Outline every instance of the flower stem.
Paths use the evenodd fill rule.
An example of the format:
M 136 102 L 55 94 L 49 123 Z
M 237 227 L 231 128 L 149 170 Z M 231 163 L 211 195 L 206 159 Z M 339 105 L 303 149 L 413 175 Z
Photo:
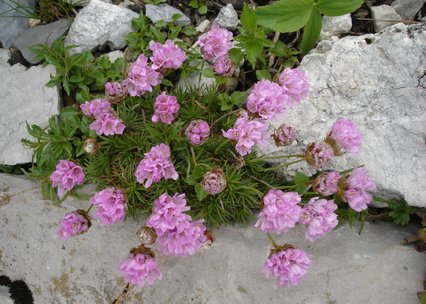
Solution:
M 288 166 L 304 161 L 304 159 L 300 159 L 289 163 L 285 163 L 275 167 L 267 168 L 263 169 L 263 171 L 272 171 Z
M 266 233 L 268 237 L 272 243 L 272 245 L 276 248 L 278 246 L 274 239 L 273 238 L 269 233 Z
M 255 177 L 256 176 L 250 175 L 249 176 L 249 177 L 255 180 L 256 180 L 272 189 L 277 189 L 277 187 L 275 187 L 264 181 L 260 179 Z
M 212 123 L 210 127 L 213 128 L 214 125 L 222 119 L 230 115 L 238 112 L 239 111 L 241 110 L 239 109 L 232 111 L 225 114 L 217 119 Z
M 305 158 L 305 155 L 301 154 L 293 154 L 291 155 L 286 155 L 272 156 L 260 157 L 252 160 L 256 162 L 259 161 L 263 161 L 273 159 L 290 158 Z
M 197 164 L 195 154 L 193 147 L 191 145 L 190 149 L 192 158 L 192 159 L 195 167 Z
M 92 204 L 91 204 L 86 211 L 88 213 L 89 213 L 91 209 L 92 209 L 94 205 Z

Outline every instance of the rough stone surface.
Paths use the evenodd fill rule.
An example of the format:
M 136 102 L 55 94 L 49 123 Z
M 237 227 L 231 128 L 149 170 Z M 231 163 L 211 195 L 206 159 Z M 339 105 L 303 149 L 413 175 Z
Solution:
M 238 15 L 232 4 L 228 4 L 222 8 L 219 12 L 217 18 L 213 21 L 223 28 L 225 28 L 229 30 L 234 30 L 236 29 L 239 22 Z
M 0 18 L 0 41 L 4 48 L 8 48 L 12 46 L 14 39 L 24 30 L 29 27 L 29 23 L 27 18 L 22 18 L 22 9 L 18 12 L 13 8 L 17 7 L 15 3 L 23 6 L 30 7 L 34 7 L 36 1 L 32 0 L 16 0 L 14 1 L 0 1 L 0 12 L 2 15 Z
M 53 115 L 58 114 L 59 98 L 58 92 L 56 88 L 49 88 L 44 85 L 50 80 L 50 75 L 55 73 L 55 68 L 51 66 L 44 67 L 40 66 L 35 66 L 27 70 L 24 66 L 17 64 L 12 66 L 0 65 L 0 107 L 1 111 L 0 120 L 0 164 L 12 165 L 31 162 L 32 153 L 29 149 L 25 148 L 21 142 L 21 138 L 30 138 L 26 128 L 26 121 L 30 124 L 45 125 L 49 118 Z
M 2 65 L 9 66 L 8 62 L 11 58 L 11 51 L 10 53 L 9 49 L 0 49 L 0 65 Z
M 86 6 L 93 0 L 66 0 L 67 3 L 72 4 L 76 4 L 78 6 Z M 112 1 L 110 0 L 99 0 L 106 3 L 112 3 Z
M 415 17 L 418 11 L 421 9 L 425 2 L 424 0 L 395 0 L 391 5 L 398 14 L 404 19 L 413 20 Z
M 70 20 L 62 19 L 45 25 L 40 25 L 26 30 L 21 33 L 14 42 L 14 46 L 21 51 L 24 58 L 30 63 L 35 64 L 39 62 L 35 57 L 34 53 L 29 48 L 37 44 L 43 44 L 47 43 L 50 47 L 54 41 L 58 38 L 64 35 L 67 31 L 70 25 Z
M 274 282 L 263 277 L 260 270 L 269 253 L 270 244 L 266 236 L 251 224 L 247 226 L 240 225 L 215 229 L 216 243 L 192 256 L 185 258 L 167 257 L 160 254 L 156 256 L 164 277 L 154 285 L 141 288 L 131 288 L 125 303 L 207 303 L 211 304 L 234 303 L 304 303 L 314 304 L 337 303 L 357 304 L 362 303 L 392 303 L 419 304 L 415 293 L 422 289 L 422 282 L 426 268 L 424 255 L 415 251 L 412 247 L 401 245 L 401 241 L 419 228 L 411 226 L 403 228 L 387 223 L 366 223 L 363 233 L 359 236 L 357 228 L 342 225 L 324 238 L 316 242 L 310 242 L 304 239 L 304 227 L 298 227 L 279 237 L 276 241 L 292 243 L 308 252 L 313 263 L 309 273 L 299 286 L 288 288 L 277 287 Z M 32 290 L 36 303 L 111 303 L 123 291 L 125 284 L 117 269 L 120 262 L 126 257 L 128 248 L 138 244 L 135 232 L 144 223 L 131 220 L 104 229 L 95 222 L 89 232 L 64 242 L 56 234 L 59 220 L 65 213 L 78 208 L 87 208 L 89 203 L 69 198 L 60 208 L 41 198 L 37 183 L 6 175 L 0 175 L 0 272 L 17 279 L 24 279 Z
M 154 23 L 159 22 L 157 21 L 163 20 L 168 23 L 172 22 L 173 21 L 172 17 L 176 14 L 180 14 L 182 16 L 175 22 L 178 24 L 190 25 L 191 22 L 189 18 L 181 11 L 167 4 L 154 5 L 152 4 L 149 4 L 145 5 L 146 12 L 145 13 L 147 18 L 148 18 Z
M 197 24 L 196 31 L 201 33 L 205 32 L 209 25 L 210 25 L 210 21 L 206 19 L 207 20 L 203 20 L 198 26 Z
M 83 8 L 76 17 L 70 29 L 65 41 L 66 45 L 75 45 L 78 46 L 71 51 L 75 53 L 93 49 L 100 45 L 108 44 L 111 49 L 118 49 L 122 48 L 126 45 L 124 40 L 125 36 L 133 30 L 131 24 L 132 19 L 136 18 L 140 15 L 128 9 L 120 7 L 116 5 L 105 3 L 98 0 L 92 0 L 89 5 Z
M 349 32 L 352 27 L 352 19 L 350 14 L 345 14 L 347 15 L 338 16 L 334 17 L 326 16 L 323 17 L 322 29 L 320 35 L 320 39 L 325 39 L 329 38 L 333 36 L 339 36 L 348 32 Z
M 386 5 L 382 5 L 380 6 L 372 6 L 371 9 L 372 18 L 374 19 L 381 20 L 401 20 L 401 16 L 395 11 L 393 7 Z M 392 25 L 393 25 L 399 22 L 374 21 L 376 20 L 373 21 L 374 27 L 376 32 L 379 32 L 385 28 Z
M 122 51 L 118 50 L 111 52 L 106 55 L 109 57 L 109 58 L 111 62 L 116 62 L 114 61 L 120 58 L 124 58 L 124 53 Z
M 309 142 L 318 141 L 324 138 L 335 120 L 342 117 L 350 118 L 358 125 L 363 135 L 362 151 L 358 156 L 348 155 L 334 159 L 331 168 L 342 170 L 364 164 L 379 187 L 387 192 L 403 196 L 410 205 L 426 207 L 426 147 L 425 143 L 426 125 L 426 25 L 413 25 L 408 27 L 402 24 L 397 24 L 378 34 L 322 41 L 316 49 L 302 59 L 301 67 L 306 73 L 310 83 L 310 95 L 301 105 L 291 110 L 282 119 L 278 119 L 273 123 L 276 128 L 283 122 L 297 128 L 300 145 L 281 150 L 280 153 L 300 153 Z M 316 173 L 308 164 L 290 166 L 286 173 L 291 175 L 301 168 L 308 174 Z M 270 146 L 260 150 L 264 153 L 276 153 L 280 150 L 271 142 Z
M 178 88 L 204 88 L 215 85 L 215 79 L 213 78 L 208 77 L 204 76 L 201 72 L 197 71 L 193 71 L 188 74 L 186 78 L 182 77 L 180 79 L 177 85 Z M 212 70 L 212 65 L 206 62 L 204 64 L 204 69 L 211 68 Z

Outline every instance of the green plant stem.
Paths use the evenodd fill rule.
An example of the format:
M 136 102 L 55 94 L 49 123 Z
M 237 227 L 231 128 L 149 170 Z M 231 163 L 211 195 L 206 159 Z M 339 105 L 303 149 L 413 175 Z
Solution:
M 255 180 L 256 180 L 272 189 L 277 189 L 277 188 L 264 181 L 260 179 L 255 177 L 256 176 L 249 175 L 249 177 Z
M 239 112 L 242 109 L 238 109 L 227 113 L 223 115 L 217 119 L 211 124 L 211 128 L 213 128 L 214 125 L 224 118 L 232 114 Z
M 269 168 L 263 169 L 265 171 L 272 171 L 288 166 L 304 161 L 304 159 L 300 159 L 289 163 L 285 163 L 278 166 Z
M 273 159 L 290 158 L 303 158 L 306 156 L 302 154 L 294 154 L 292 155 L 288 155 L 270 156 L 257 158 L 252 160 L 253 161 L 255 162 L 269 160 Z
M 195 154 L 195 152 L 192 146 L 190 148 L 192 159 L 195 167 L 197 164 Z
M 269 239 L 272 243 L 272 244 L 275 248 L 278 247 L 277 243 L 275 241 L 272 236 L 268 233 L 266 233 Z
M 204 68 L 205 62 L 203 59 L 202 61 L 199 77 L 198 82 L 198 86 L 200 86 L 201 82 L 202 73 Z
M 92 204 L 91 204 L 86 211 L 88 213 L 89 213 L 91 209 L 92 209 L 94 205 Z

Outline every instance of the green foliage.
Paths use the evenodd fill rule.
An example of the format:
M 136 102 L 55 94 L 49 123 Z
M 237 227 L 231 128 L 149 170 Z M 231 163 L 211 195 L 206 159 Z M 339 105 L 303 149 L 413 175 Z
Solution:
M 375 201 L 387 204 L 390 211 L 389 212 L 389 216 L 394 223 L 403 226 L 408 224 L 410 220 L 410 216 L 415 213 L 415 209 L 414 208 L 409 206 L 405 200 L 401 200 L 393 199 L 388 200 L 380 198 L 374 198 Z
M 205 15 L 207 13 L 208 9 L 204 1 L 198 0 L 192 0 L 189 2 L 189 6 L 195 9 L 200 13 L 198 14 Z

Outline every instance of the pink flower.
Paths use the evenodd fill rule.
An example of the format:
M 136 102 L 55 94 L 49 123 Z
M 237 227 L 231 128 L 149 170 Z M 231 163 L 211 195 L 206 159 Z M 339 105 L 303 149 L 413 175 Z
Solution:
M 332 171 L 334 172 L 324 173 L 320 174 L 314 181 L 313 186 L 313 190 L 318 193 L 324 196 L 328 196 L 332 195 L 337 192 L 337 185 L 338 181 L 340 178 L 340 173 L 336 171 Z
M 335 155 L 340 155 L 345 152 L 354 153 L 359 153 L 361 146 L 361 142 L 362 136 L 359 130 L 353 122 L 349 119 L 341 118 L 336 121 L 333 125 L 331 131 L 328 136 L 326 140 L 335 150 Z
M 98 98 L 80 105 L 80 107 L 83 113 L 87 116 L 92 117 L 96 117 L 101 114 L 106 113 L 111 113 L 112 109 L 111 105 L 108 101 L 104 99 Z
M 368 175 L 367 171 L 361 168 L 355 168 L 351 173 L 346 180 L 346 184 L 347 188 L 344 195 L 344 200 L 347 201 L 352 209 L 359 212 L 367 209 L 368 205 L 372 202 L 372 196 L 366 191 L 373 191 L 377 188 L 375 184 Z
M 306 253 L 303 250 L 290 248 L 289 249 L 271 254 L 264 264 L 263 270 L 267 278 L 273 277 L 277 279 L 277 283 L 281 286 L 285 286 L 298 285 L 302 279 L 306 274 L 310 265 L 310 260 Z
M 361 168 L 355 168 L 347 178 L 347 182 L 348 188 L 356 188 L 361 189 L 367 191 L 372 191 L 376 190 L 376 186 L 365 169 Z
M 360 212 L 367 209 L 372 200 L 372 196 L 367 192 L 364 190 L 355 188 L 351 188 L 345 191 L 345 198 L 346 200 L 349 204 L 352 209 L 358 212 Z
M 308 144 L 306 151 L 306 161 L 311 165 L 315 167 L 322 167 L 329 163 L 329 162 L 332 158 L 334 156 L 334 152 L 331 146 L 328 144 L 324 142 L 314 142 L 316 143 L 312 143 Z
M 226 55 L 232 46 L 232 42 L 233 36 L 232 32 L 222 28 L 215 24 L 212 27 L 210 31 L 203 35 L 199 38 L 198 43 L 200 45 L 202 54 L 204 59 L 208 61 L 214 62 L 215 59 L 223 55 Z
M 262 210 L 259 214 L 255 227 L 260 227 L 263 232 L 273 232 L 278 233 L 285 232 L 294 227 L 298 221 L 302 212 L 302 208 L 298 205 L 301 201 L 300 195 L 296 192 L 284 192 L 280 190 L 271 189 L 263 198 L 263 203 L 264 205 Z
M 125 86 L 122 85 L 122 83 L 116 82 L 110 83 L 112 82 L 107 82 L 105 85 L 105 95 L 106 97 L 110 102 L 115 104 L 120 102 L 124 99 L 127 94 L 127 90 Z
M 258 114 L 261 118 L 266 119 L 274 118 L 273 117 L 278 114 L 284 113 L 286 108 L 288 105 L 288 99 L 283 88 L 277 84 L 272 82 L 268 80 L 261 80 L 255 84 L 250 93 L 247 99 L 247 109 L 252 113 Z
M 181 49 L 171 40 L 167 40 L 163 45 L 160 43 L 152 41 L 149 43 L 149 47 L 153 54 L 153 56 L 149 58 L 153 63 L 151 68 L 155 70 L 160 69 L 179 69 L 187 58 L 185 52 Z
M 101 224 L 106 226 L 111 225 L 115 223 L 124 219 L 127 207 L 126 202 L 126 198 L 122 190 L 117 189 L 110 187 L 112 188 L 107 188 L 97 193 L 92 197 L 91 202 L 93 204 L 97 207 L 93 217 L 96 219 L 100 220 Z
M 214 71 L 217 75 L 221 75 L 223 76 L 230 77 L 234 74 L 236 67 L 236 65 L 229 59 L 228 55 L 223 55 L 215 59 L 213 67 Z
M 226 176 L 225 175 L 222 169 L 213 169 L 204 174 L 201 184 L 205 192 L 211 195 L 215 195 L 220 193 L 224 191 L 227 186 Z
M 121 120 L 113 114 L 111 113 L 100 113 L 96 118 L 96 120 L 89 125 L 89 129 L 91 130 L 95 130 L 97 135 L 106 135 L 106 136 L 118 134 L 122 134 L 125 128 L 125 126 Z
M 50 179 L 52 182 L 52 187 L 58 187 L 58 196 L 61 197 L 65 191 L 69 191 L 73 189 L 76 185 L 80 185 L 84 183 L 85 174 L 80 166 L 71 161 L 65 160 L 60 160 L 56 167 L 54 172 L 51 174 Z
M 152 122 L 156 123 L 160 121 L 167 124 L 171 124 L 178 112 L 180 108 L 180 106 L 177 101 L 177 98 L 174 96 L 167 95 L 166 92 L 162 92 L 162 94 L 156 97 L 156 100 L 154 104 L 154 109 L 155 111 L 152 117 Z
M 136 254 L 130 254 L 128 258 L 121 262 L 119 269 L 124 275 L 125 279 L 128 283 L 142 287 L 146 282 L 151 285 L 157 280 L 161 280 L 162 275 L 158 267 L 156 260 L 152 257 L 148 255 L 141 253 Z
M 274 138 L 275 142 L 278 147 L 291 145 L 296 139 L 296 130 L 293 128 L 284 124 L 283 124 L 276 130 L 272 136 Z
M 236 150 L 242 157 L 252 152 L 253 149 L 256 144 L 265 145 L 267 144 L 267 138 L 269 137 L 268 128 L 264 121 L 256 119 L 254 120 L 249 120 L 247 112 L 244 112 L 237 120 L 232 128 L 227 131 L 226 132 L 222 130 L 223 136 L 226 138 L 237 141 Z
M 153 211 L 147 220 L 146 225 L 156 230 L 157 233 L 161 233 L 171 229 L 175 229 L 181 222 L 190 220 L 191 218 L 189 215 L 182 213 L 191 209 L 186 205 L 185 194 L 178 195 L 177 192 L 173 197 L 167 194 L 162 194 L 158 199 L 154 201 L 154 206 Z
M 144 187 L 148 188 L 154 183 L 159 182 L 162 178 L 169 179 L 177 180 L 178 175 L 172 162 L 170 158 L 170 147 L 164 144 L 160 144 L 151 148 L 150 152 L 146 153 L 144 159 L 141 160 L 137 168 L 136 175 L 137 181 L 141 184 L 145 182 Z
M 309 85 L 305 75 L 303 71 L 297 68 L 293 69 L 289 68 L 286 68 L 279 77 L 279 82 L 284 89 L 289 98 L 288 102 L 290 106 L 295 106 L 300 104 L 301 100 L 307 96 L 309 91 Z
M 57 233 L 62 240 L 66 240 L 71 237 L 76 235 L 81 234 L 87 231 L 91 225 L 88 216 L 83 216 L 84 213 L 79 210 L 77 211 L 69 212 L 62 218 L 60 223 L 60 227 Z
M 333 212 L 337 209 L 337 205 L 331 200 L 320 199 L 317 197 L 310 199 L 307 205 L 304 206 L 302 214 L 300 220 L 301 223 L 307 225 L 307 230 L 305 235 L 308 240 L 312 241 L 317 240 L 337 226 L 338 223 L 337 216 L 338 215 Z
M 185 134 L 189 141 L 194 145 L 198 145 L 202 144 L 206 141 L 209 136 L 210 132 L 210 128 L 208 123 L 206 121 L 202 120 L 192 120 L 185 131 Z
M 148 66 L 147 59 L 142 53 L 132 65 L 130 69 L 128 74 L 128 78 L 123 81 L 121 85 L 125 86 L 127 90 L 131 96 L 139 96 L 147 92 L 152 92 L 152 87 L 160 84 L 162 79 L 161 73 L 157 72 L 152 68 Z

